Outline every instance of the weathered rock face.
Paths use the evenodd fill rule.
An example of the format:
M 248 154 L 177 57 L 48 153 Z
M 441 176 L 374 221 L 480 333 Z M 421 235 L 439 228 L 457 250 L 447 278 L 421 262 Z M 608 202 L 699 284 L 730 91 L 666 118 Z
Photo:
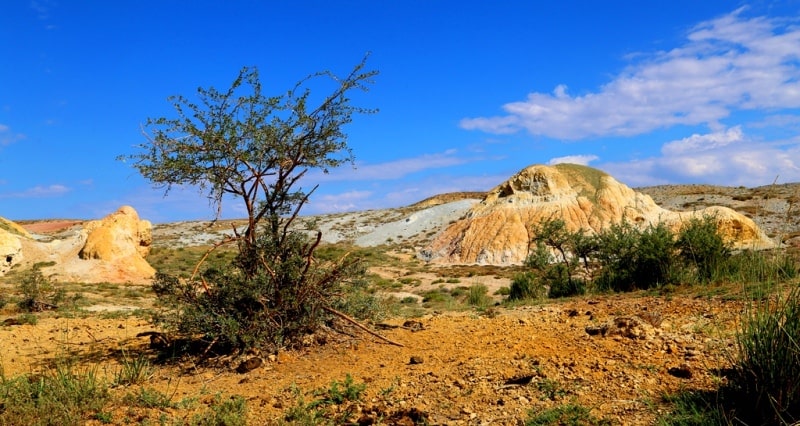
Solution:
M 86 236 L 85 244 L 79 253 L 79 257 L 84 260 L 95 259 L 111 263 L 120 269 L 136 276 L 149 277 L 153 276 L 155 271 L 144 258 L 149 252 L 152 241 L 152 224 L 148 221 L 139 219 L 137 212 L 131 206 L 123 206 L 117 211 L 100 220 L 86 223 L 84 229 Z
M 423 258 L 437 263 L 486 264 L 503 265 L 520 264 L 526 259 L 533 226 L 545 219 L 558 218 L 564 220 L 569 231 L 585 230 L 594 233 L 623 220 L 641 226 L 663 222 L 676 231 L 688 218 L 709 215 L 716 217 L 722 233 L 734 247 L 770 247 L 774 244 L 749 218 L 725 207 L 716 207 L 690 212 L 673 212 L 660 207 L 648 196 L 634 191 L 603 172 L 589 167 L 569 164 L 561 164 L 554 166 L 535 165 L 526 168 L 492 190 L 461 219 L 446 229 L 420 254 Z
M 9 270 L 16 264 L 22 261 L 22 244 L 19 236 L 10 232 L 0 228 L 0 276 L 4 275 Z

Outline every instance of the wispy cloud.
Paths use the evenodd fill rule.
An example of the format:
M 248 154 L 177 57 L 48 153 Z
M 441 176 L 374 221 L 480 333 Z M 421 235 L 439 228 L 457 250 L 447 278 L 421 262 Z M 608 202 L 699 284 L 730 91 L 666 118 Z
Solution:
M 629 185 L 639 186 L 668 183 L 686 182 L 752 186 L 764 185 L 777 180 L 783 182 L 800 181 L 800 138 L 776 142 L 764 142 L 750 138 L 738 127 L 702 135 L 696 134 L 683 139 L 669 142 L 663 145 L 659 156 L 626 162 L 603 163 L 600 167 Z
M 46 186 L 37 186 L 18 192 L 0 193 L 0 198 L 44 198 L 61 196 L 71 191 L 71 188 L 58 184 Z
M 343 193 L 322 195 L 318 197 L 312 195 L 311 201 L 305 207 L 304 212 L 327 213 L 352 211 L 362 209 L 364 202 L 369 200 L 373 195 L 373 191 L 359 190 L 352 190 Z
M 744 7 L 719 18 L 700 23 L 689 31 L 682 45 L 669 51 L 636 56 L 637 61 L 595 92 L 571 96 L 566 85 L 559 85 L 550 93 L 533 92 L 523 101 L 509 103 L 503 106 L 506 116 L 467 118 L 461 121 L 461 128 L 480 130 L 491 133 L 508 133 L 526 130 L 531 134 L 567 140 L 607 136 L 632 136 L 678 125 L 708 125 L 713 129 L 720 127 L 719 121 L 729 116 L 732 112 L 759 109 L 779 110 L 800 107 L 800 27 L 793 21 L 760 17 L 745 17 Z
M 382 163 L 370 164 L 356 164 L 355 168 L 345 167 L 335 170 L 328 174 L 317 172 L 310 173 L 308 179 L 317 182 L 346 181 L 370 181 L 399 179 L 411 174 L 427 170 L 444 168 L 464 164 L 474 160 L 459 156 L 457 150 L 452 149 L 441 153 L 427 154 L 416 157 L 401 159 Z
M 563 163 L 567 163 L 583 165 L 587 165 L 590 163 L 599 159 L 599 157 L 595 155 L 572 155 L 568 156 L 565 156 L 553 158 L 547 163 L 550 165 L 560 164 Z
M 4 146 L 25 139 L 25 135 L 20 133 L 14 133 L 9 126 L 0 123 L 0 146 Z
M 28 3 L 30 7 L 36 14 L 38 19 L 45 22 L 50 20 L 52 11 L 56 5 L 56 2 L 49 0 L 33 0 Z M 51 30 L 57 28 L 56 26 L 51 24 L 47 24 L 44 29 Z

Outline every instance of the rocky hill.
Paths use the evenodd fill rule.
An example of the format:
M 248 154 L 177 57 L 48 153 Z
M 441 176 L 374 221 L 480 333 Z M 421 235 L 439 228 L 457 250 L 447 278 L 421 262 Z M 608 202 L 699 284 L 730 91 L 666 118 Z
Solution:
M 445 229 L 420 254 L 427 260 L 439 263 L 509 265 L 520 264 L 527 258 L 533 227 L 544 220 L 555 218 L 564 220 L 569 231 L 583 230 L 594 233 L 624 221 L 642 227 L 662 222 L 676 231 L 690 218 L 714 217 L 724 237 L 735 247 L 770 248 L 775 244 L 751 219 L 727 207 L 713 206 L 687 211 L 672 211 L 657 205 L 650 196 L 633 190 L 600 170 L 573 164 L 560 164 L 555 166 L 534 165 L 524 169 L 490 191 L 482 201 L 472 206 L 465 216 Z
M 630 189 L 599 170 L 575 165 L 559 165 L 554 167 L 538 166 L 527 168 L 487 193 L 465 192 L 442 194 L 405 207 L 303 217 L 297 223 L 301 229 L 320 229 L 325 243 L 342 243 L 363 246 L 395 245 L 424 254 L 430 259 L 442 263 L 491 263 L 503 265 L 521 261 L 526 254 L 530 225 L 535 219 L 565 212 L 572 228 L 600 229 L 605 224 L 623 217 L 637 223 L 668 219 L 675 221 L 698 214 L 711 213 L 730 218 L 727 226 L 731 233 L 763 246 L 776 242 L 793 247 L 800 247 L 800 210 L 795 206 L 800 199 L 800 184 L 783 184 L 752 188 L 703 185 L 668 185 Z M 132 275 L 106 261 L 95 259 L 92 248 L 82 252 L 88 241 L 87 223 L 79 220 L 16 223 L 0 220 L 0 276 L 16 263 L 57 262 L 62 268 L 52 266 L 50 273 L 60 273 L 63 280 L 73 279 L 94 280 L 136 280 L 147 282 L 153 271 L 139 260 L 126 260 L 121 263 L 137 265 L 138 273 Z M 151 225 L 137 217 L 128 224 L 121 241 L 127 241 L 126 258 L 135 251 L 139 257 L 151 247 L 185 247 L 210 245 L 231 234 L 232 227 L 244 226 L 242 221 L 189 221 Z M 72 259 L 66 269 L 63 255 Z

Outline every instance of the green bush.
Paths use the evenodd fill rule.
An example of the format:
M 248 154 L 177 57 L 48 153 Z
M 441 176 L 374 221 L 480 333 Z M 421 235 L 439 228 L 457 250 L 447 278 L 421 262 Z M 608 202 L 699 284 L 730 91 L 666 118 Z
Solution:
M 657 286 L 675 283 L 680 276 L 677 265 L 673 233 L 664 224 L 650 225 L 642 231 L 627 222 L 623 222 L 610 227 L 599 234 L 597 256 L 601 269 L 596 285 L 602 290 L 627 291 L 652 288 Z
M 515 275 L 512 280 L 511 285 L 509 289 L 508 300 L 515 300 L 538 299 L 544 297 L 546 289 L 541 283 L 537 275 L 531 272 L 523 272 Z
M 784 252 L 770 253 L 762 251 L 746 250 L 729 255 L 718 269 L 717 274 L 718 278 L 740 283 L 777 283 L 797 277 L 797 267 L 795 259 L 790 255 Z
M 165 274 L 157 274 L 152 286 L 163 308 L 155 316 L 155 323 L 188 340 L 199 336 L 206 352 L 212 347 L 219 353 L 235 350 L 242 351 L 253 347 L 270 350 L 295 344 L 305 335 L 312 332 L 331 317 L 330 309 L 341 308 L 358 317 L 362 315 L 374 316 L 379 307 L 364 290 L 364 267 L 356 260 L 323 263 L 313 260 L 313 243 L 301 232 L 290 232 L 278 241 L 269 232 L 260 237 L 253 247 L 243 246 L 234 263 L 225 269 L 208 269 L 200 279 L 183 281 Z
M 579 278 L 569 277 L 567 268 L 562 264 L 556 264 L 551 266 L 545 274 L 546 281 L 549 285 L 548 298 L 555 298 L 568 297 L 582 295 L 586 293 L 586 285 L 585 281 Z
M 35 265 L 30 272 L 23 276 L 18 288 L 23 297 L 19 300 L 18 305 L 22 310 L 29 312 L 38 312 L 50 309 L 54 309 L 58 307 L 57 305 L 64 300 L 66 294 L 63 289 L 58 289 L 48 278 L 43 275 L 39 266 Z
M 730 257 L 731 252 L 730 248 L 725 242 L 718 229 L 718 224 L 714 216 L 705 216 L 701 218 L 692 218 L 680 229 L 675 245 L 684 264 L 693 269 L 698 280 L 702 283 L 707 283 L 717 279 L 721 268 L 726 260 Z
M 599 419 L 591 415 L 590 409 L 580 405 L 572 404 L 567 404 L 548 409 L 540 410 L 530 410 L 527 418 L 524 423 L 525 426 L 537 426 L 560 425 L 576 426 L 585 425 L 612 425 L 611 421 L 604 419 Z

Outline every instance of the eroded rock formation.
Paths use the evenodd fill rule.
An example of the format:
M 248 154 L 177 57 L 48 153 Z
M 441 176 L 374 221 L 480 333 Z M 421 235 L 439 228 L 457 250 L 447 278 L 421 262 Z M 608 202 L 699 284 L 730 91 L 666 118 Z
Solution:
M 676 232 L 687 219 L 707 215 L 715 217 L 725 238 L 735 247 L 769 248 L 774 244 L 751 219 L 728 208 L 715 207 L 689 212 L 674 212 L 659 207 L 649 196 L 636 192 L 602 171 L 584 166 L 569 164 L 560 164 L 555 166 L 534 165 L 524 169 L 493 189 L 461 219 L 444 230 L 419 254 L 425 259 L 438 263 L 511 265 L 522 263 L 527 256 L 533 225 L 549 218 L 562 218 L 570 231 L 584 230 L 593 233 L 624 220 L 640 226 L 664 222 Z
M 79 253 L 80 258 L 86 260 L 94 259 L 115 265 L 121 270 L 133 276 L 150 277 L 154 275 L 155 271 L 147 262 L 145 258 L 149 252 L 152 241 L 152 224 L 146 220 L 140 220 L 137 212 L 131 206 L 123 206 L 115 212 L 100 220 L 87 222 L 84 226 L 86 241 Z
M 0 225 L 0 276 L 4 275 L 9 270 L 16 264 L 21 262 L 23 258 L 22 251 L 22 246 L 19 234 L 12 233 L 4 227 Z M 1 218 L 0 217 L 1 225 L 9 222 Z
M 156 272 L 144 258 L 149 252 L 152 239 L 150 221 L 140 220 L 137 213 L 132 207 L 124 206 L 117 211 L 100 220 L 73 224 L 56 232 L 33 236 L 24 231 L 18 235 L 11 234 L 10 243 L 5 243 L 4 232 L 0 227 L 0 252 L 4 253 L 10 250 L 18 250 L 19 257 L 14 256 L 15 264 L 24 259 L 21 267 L 30 267 L 38 263 L 43 265 L 42 272 L 54 281 L 132 283 L 147 284 Z M 3 263 L 0 263 L 0 276 L 4 273 Z

